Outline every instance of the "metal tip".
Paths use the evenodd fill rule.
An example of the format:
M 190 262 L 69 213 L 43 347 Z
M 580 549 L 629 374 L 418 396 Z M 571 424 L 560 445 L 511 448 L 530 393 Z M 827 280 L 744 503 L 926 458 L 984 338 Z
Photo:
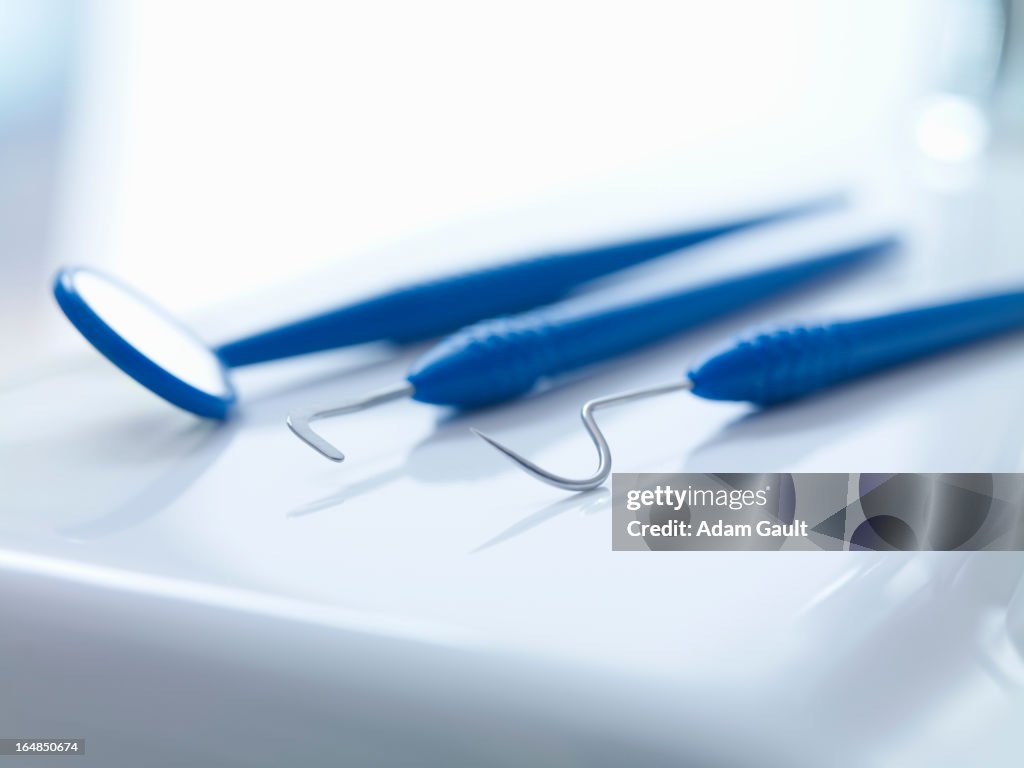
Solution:
M 345 454 L 311 428 L 311 422 L 324 418 L 361 411 L 382 403 L 412 395 L 415 391 L 411 384 L 404 383 L 398 386 L 374 393 L 362 399 L 332 407 L 308 409 L 291 414 L 287 419 L 287 425 L 296 436 L 323 456 L 337 463 L 345 461 Z
M 309 422 L 316 417 L 316 412 L 308 410 L 302 412 L 289 415 L 286 423 L 290 430 L 299 438 L 326 458 L 339 463 L 344 461 L 345 457 L 343 453 L 313 430 Z
M 517 452 L 509 448 L 490 436 L 474 428 L 469 428 L 472 432 L 509 458 L 531 474 L 547 482 L 551 482 L 561 487 L 561 478 L 551 475 L 534 463 Z
M 604 483 L 611 471 L 612 459 L 609 446 L 592 413 L 599 408 L 691 388 L 693 382 L 685 381 L 648 389 L 638 390 L 591 400 L 584 404 L 581 410 L 581 418 L 588 433 L 598 452 L 598 467 L 593 475 L 583 478 L 570 478 L 552 473 L 482 432 L 474 428 L 470 428 L 472 432 L 502 453 L 523 470 L 537 479 L 564 490 L 575 491 L 586 491 L 597 487 Z

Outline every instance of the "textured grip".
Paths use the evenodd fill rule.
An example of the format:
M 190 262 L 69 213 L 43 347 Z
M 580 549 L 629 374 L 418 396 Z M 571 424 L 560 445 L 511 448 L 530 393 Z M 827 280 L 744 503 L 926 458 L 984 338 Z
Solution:
M 1024 327 L 1024 292 L 1018 291 L 918 309 L 867 319 L 827 325 L 783 330 L 746 341 L 708 360 L 690 374 L 694 393 L 708 399 L 744 401 L 767 405 L 796 398 L 837 383 L 1000 333 Z
M 850 242 L 826 255 L 703 286 L 610 305 L 595 305 L 592 300 L 575 300 L 518 316 L 481 322 L 448 337 L 416 363 L 408 377 L 415 390 L 414 398 L 423 402 L 467 408 L 496 403 L 527 392 L 541 379 L 615 357 L 735 310 L 887 251 L 897 242 L 892 236 L 875 236 Z
M 566 351 L 560 342 L 566 335 L 559 333 L 559 326 L 543 313 L 530 313 L 516 317 L 499 318 L 478 323 L 445 339 L 417 361 L 408 378 L 415 388 L 414 398 L 423 402 L 467 408 L 484 406 L 513 398 L 529 391 L 539 379 L 566 367 Z
M 841 325 L 794 328 L 761 335 L 741 342 L 730 350 L 710 359 L 690 374 L 694 393 L 709 399 L 746 401 L 766 405 L 795 398 L 844 379 L 850 375 L 849 350 Z

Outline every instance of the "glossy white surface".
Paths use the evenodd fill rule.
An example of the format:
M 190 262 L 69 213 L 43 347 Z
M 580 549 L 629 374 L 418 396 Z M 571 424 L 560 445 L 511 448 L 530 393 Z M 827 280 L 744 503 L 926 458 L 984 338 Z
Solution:
M 275 680 L 262 709 L 215 716 L 226 729 L 266 721 L 295 726 L 289 696 L 325 697 L 311 717 L 353 707 L 351 675 L 387 680 L 378 706 L 402 706 L 416 722 L 442 698 L 460 724 L 479 706 L 509 706 L 509 717 L 541 720 L 570 745 L 604 743 L 608 765 L 642 743 L 654 762 L 729 747 L 740 764 L 761 750 L 811 764 L 841 741 L 850 764 L 882 764 L 909 754 L 917 764 L 953 764 L 983 748 L 998 765 L 1017 749 L 1006 724 L 1022 712 L 1021 622 L 1005 619 L 1024 564 L 1021 555 L 699 554 L 672 555 L 612 553 L 607 489 L 572 497 L 527 479 L 468 433 L 474 424 L 569 472 L 588 470 L 593 455 L 577 422 L 577 405 L 592 395 L 669 380 L 716 342 L 766 317 L 753 310 L 504 407 L 462 416 L 406 401 L 323 425 L 350 456 L 340 467 L 320 458 L 288 433 L 282 419 L 296 405 L 331 401 L 394 382 L 417 352 L 370 347 L 239 371 L 240 417 L 223 427 L 199 422 L 158 400 L 87 351 L 63 370 L 8 384 L 0 395 L 4 418 L 3 586 L 20 630 L 4 636 L 7 652 L 46 633 L 61 614 L 61 639 L 14 672 L 18 690 L 45 676 L 47 689 L 71 702 L 50 714 L 108 746 L 116 740 L 110 720 L 72 705 L 123 662 L 154 686 L 170 685 L 178 665 L 198 663 L 223 682 L 224 707 L 250 694 L 234 663 Z M 669 396 L 605 414 L 618 468 L 625 471 L 1020 471 L 1024 358 L 1019 336 L 1010 336 L 769 412 Z M 939 280 L 923 243 L 942 241 L 924 207 L 909 215 L 910 246 L 888 265 L 771 305 L 772 315 L 794 319 L 890 305 L 899 298 L 968 290 L 967 278 L 990 286 L 1020 267 L 995 249 L 966 267 L 951 254 Z M 695 250 L 687 259 L 650 268 L 630 282 L 705 275 L 757 260 L 754 237 Z M 423 746 L 408 728 L 377 724 L 396 735 L 380 759 L 397 764 Z M 146 695 L 139 681 L 100 696 L 109 714 Z M 309 743 L 330 751 L 363 747 L 307 723 Z M 490 719 L 466 743 L 489 754 L 513 748 L 507 733 L 484 738 Z M 81 659 L 80 689 L 44 673 L 44 665 Z M 186 674 L 188 694 L 162 702 L 176 716 L 210 693 Z M 718 729 L 722 718 L 749 739 L 738 747 Z M 686 711 L 696 727 L 673 731 L 673 714 Z

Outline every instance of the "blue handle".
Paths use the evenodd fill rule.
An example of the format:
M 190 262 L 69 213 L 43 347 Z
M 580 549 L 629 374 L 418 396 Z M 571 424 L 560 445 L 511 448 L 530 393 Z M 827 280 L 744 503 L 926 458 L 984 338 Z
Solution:
M 235 367 L 377 340 L 408 342 L 436 337 L 487 317 L 519 312 L 555 301 L 586 282 L 728 233 L 805 214 L 836 205 L 843 198 L 832 196 L 732 221 L 674 232 L 651 238 L 523 260 L 406 287 L 225 344 L 216 351 L 226 367 Z
M 407 378 L 414 388 L 413 398 L 423 402 L 467 408 L 492 404 L 523 394 L 544 378 L 617 356 L 680 331 L 841 268 L 857 264 L 896 245 L 895 237 L 888 236 L 849 243 L 825 256 L 770 269 L 726 281 L 595 310 L 577 300 L 515 317 L 484 321 L 448 337 L 416 362 Z
M 1003 332 L 1024 327 L 1024 290 L 848 322 L 778 331 L 746 341 L 708 360 L 690 374 L 695 394 L 709 399 L 745 401 L 766 405 L 796 398 L 837 383 Z

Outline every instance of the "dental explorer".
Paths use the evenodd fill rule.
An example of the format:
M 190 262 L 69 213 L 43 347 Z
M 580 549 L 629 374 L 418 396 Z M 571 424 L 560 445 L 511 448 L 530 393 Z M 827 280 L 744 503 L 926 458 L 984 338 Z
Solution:
M 607 442 L 593 415 L 601 408 L 684 390 L 706 399 L 750 402 L 763 407 L 793 400 L 834 385 L 1005 332 L 1024 328 L 1024 291 L 1015 291 L 898 312 L 864 319 L 779 330 L 738 343 L 703 362 L 680 381 L 590 400 L 581 409 L 581 419 L 598 453 L 598 468 L 592 476 L 575 480 L 544 469 L 486 434 L 473 430 L 479 436 L 535 478 L 567 491 L 584 491 L 601 485 L 611 472 L 612 456 Z

